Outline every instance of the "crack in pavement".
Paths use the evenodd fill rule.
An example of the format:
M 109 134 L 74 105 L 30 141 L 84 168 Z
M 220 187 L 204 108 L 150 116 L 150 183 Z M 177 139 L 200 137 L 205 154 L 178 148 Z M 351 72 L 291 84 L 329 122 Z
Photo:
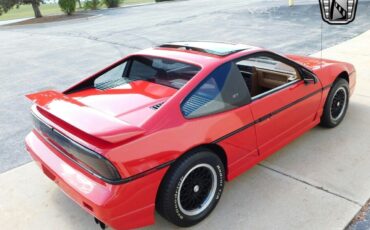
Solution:
M 305 184 L 317 189 L 325 192 L 335 196 L 343 199 L 356 205 L 360 207 L 364 206 L 363 205 L 356 201 L 339 194 L 331 191 L 321 186 L 315 185 L 309 182 L 283 172 L 261 163 L 258 163 L 259 166 L 267 169 L 289 178 Z
M 100 38 L 92 36 L 92 35 L 83 36 L 81 33 L 77 34 L 65 32 L 63 33 L 55 33 L 51 34 L 39 33 L 23 31 L 12 31 L 12 32 L 24 34 L 32 36 L 36 35 L 37 36 L 49 36 L 60 37 L 64 37 L 69 38 L 67 37 L 86 39 L 91 41 L 95 41 L 108 44 L 113 46 L 116 50 L 117 48 L 116 46 L 126 47 L 127 48 L 139 50 L 141 49 L 141 47 L 131 46 L 124 44 L 123 44 L 116 42 L 104 40 Z M 121 53 L 121 52 L 119 49 L 118 51 Z M 136 34 L 131 34 L 134 35 Z

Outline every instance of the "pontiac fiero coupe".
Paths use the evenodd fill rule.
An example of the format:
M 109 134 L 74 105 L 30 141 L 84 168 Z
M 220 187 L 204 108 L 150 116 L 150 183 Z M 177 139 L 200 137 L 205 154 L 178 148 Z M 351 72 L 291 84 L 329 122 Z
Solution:
M 48 177 L 55 181 L 66 194 L 93 216 L 102 227 L 106 224 L 115 229 L 135 228 L 153 224 L 155 210 L 173 224 L 184 227 L 194 225 L 208 216 L 215 207 L 221 196 L 225 182 L 231 180 L 310 129 L 319 124 L 330 128 L 339 125 L 345 116 L 350 96 L 353 92 L 356 81 L 354 66 L 343 62 L 292 55 L 283 56 L 260 48 L 245 45 L 208 42 L 179 42 L 166 44 L 129 55 L 115 63 L 62 92 L 48 91 L 27 95 L 34 103 L 32 110 L 34 128 L 26 138 L 26 149 Z

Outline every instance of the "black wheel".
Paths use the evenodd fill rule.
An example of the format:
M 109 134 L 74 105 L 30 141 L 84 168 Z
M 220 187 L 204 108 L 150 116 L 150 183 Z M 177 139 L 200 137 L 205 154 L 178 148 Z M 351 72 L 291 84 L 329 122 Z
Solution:
M 335 126 L 339 125 L 345 116 L 348 107 L 349 97 L 349 91 L 348 82 L 342 78 L 336 80 L 331 89 L 328 96 L 325 104 L 324 111 L 322 116 L 320 125 L 330 128 L 337 127 Z
M 215 207 L 222 194 L 225 180 L 225 172 L 223 164 L 217 155 L 205 149 L 186 154 L 172 165 L 162 181 L 158 194 L 156 202 L 156 208 L 159 214 L 174 224 L 181 227 L 188 227 L 197 224 L 209 215 Z

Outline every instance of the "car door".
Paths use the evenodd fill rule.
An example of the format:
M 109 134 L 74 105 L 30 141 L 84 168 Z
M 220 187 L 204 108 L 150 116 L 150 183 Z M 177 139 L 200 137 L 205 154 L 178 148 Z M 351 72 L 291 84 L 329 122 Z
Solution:
M 298 69 L 301 67 L 291 61 L 277 55 L 267 52 L 261 52 L 238 62 L 238 67 L 241 64 L 250 68 L 252 83 L 250 87 L 255 87 L 251 91 L 256 92 L 252 96 L 252 101 L 250 105 L 253 116 L 255 120 L 255 127 L 259 152 L 262 156 L 267 156 L 279 149 L 297 136 L 318 123 L 319 119 L 316 115 L 321 99 L 321 84 L 316 79 L 314 75 L 307 70 Z M 306 82 L 303 78 L 309 75 L 312 80 Z
M 229 62 L 221 65 L 210 74 L 185 98 L 181 104 L 181 110 L 184 117 L 189 121 L 188 124 L 194 132 L 188 139 L 194 138 L 194 143 L 201 138 L 199 136 L 207 135 L 206 139 L 210 139 L 212 143 L 216 144 L 222 147 L 227 154 L 228 172 L 228 179 L 231 179 L 243 172 L 254 163 L 253 159 L 258 157 L 255 133 L 253 125 L 254 121 L 250 108 L 250 104 L 251 98 L 246 84 L 238 69 L 234 63 Z

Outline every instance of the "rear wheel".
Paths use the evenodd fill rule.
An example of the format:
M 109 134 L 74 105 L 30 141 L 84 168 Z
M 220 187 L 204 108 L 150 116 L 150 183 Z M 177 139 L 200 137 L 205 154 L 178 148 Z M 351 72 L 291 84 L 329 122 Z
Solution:
M 325 104 L 324 111 L 322 116 L 320 125 L 330 128 L 337 127 L 335 126 L 339 125 L 345 116 L 347 110 L 349 98 L 349 93 L 348 82 L 342 78 L 336 80 L 331 89 L 328 96 Z
M 171 166 L 164 179 L 159 190 L 156 205 L 157 211 L 165 218 L 177 226 L 186 227 L 196 224 L 204 219 L 212 212 L 221 196 L 223 190 L 225 174 L 223 163 L 215 154 L 207 150 L 203 150 L 187 154 L 180 159 Z

